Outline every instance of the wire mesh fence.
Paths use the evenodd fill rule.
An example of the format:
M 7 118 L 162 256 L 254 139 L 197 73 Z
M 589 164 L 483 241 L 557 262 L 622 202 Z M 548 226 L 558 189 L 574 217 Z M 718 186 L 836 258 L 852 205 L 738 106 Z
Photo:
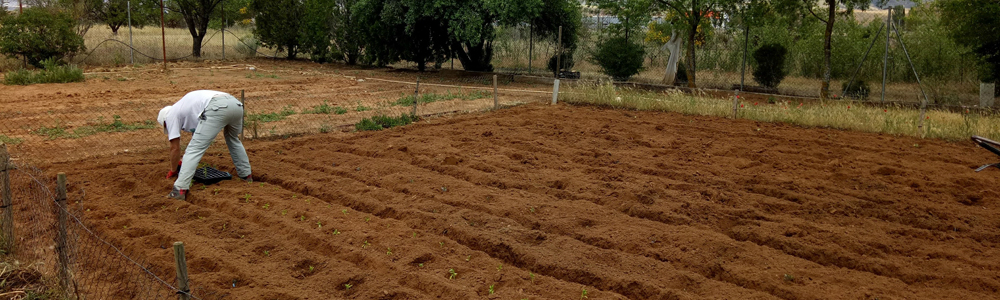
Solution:
M 6 164 L 7 152 L 0 150 L 0 190 L 4 203 L 0 217 L 0 224 L 2 228 L 3 266 L 5 274 L 17 273 L 21 282 L 11 281 L 1 287 L 5 295 L 31 299 L 35 297 L 63 299 L 173 299 L 180 293 L 187 293 L 194 299 L 221 299 L 221 294 L 200 287 L 183 292 L 170 282 L 177 282 L 172 269 L 158 268 L 146 263 L 136 256 L 104 239 L 88 225 L 82 204 L 86 199 L 86 190 L 74 187 L 72 181 L 57 183 L 43 171 L 26 164 Z

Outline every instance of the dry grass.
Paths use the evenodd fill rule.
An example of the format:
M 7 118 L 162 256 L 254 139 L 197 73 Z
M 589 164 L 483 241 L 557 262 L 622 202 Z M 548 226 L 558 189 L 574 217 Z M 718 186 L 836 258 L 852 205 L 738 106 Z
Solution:
M 112 65 L 116 66 L 130 64 L 129 37 L 128 27 L 121 29 L 116 37 L 108 27 L 93 27 L 85 37 L 85 44 L 87 48 L 87 52 L 73 58 L 73 62 L 80 64 L 93 65 Z M 247 57 L 236 51 L 236 47 L 239 42 L 238 38 L 243 38 L 251 34 L 250 29 L 232 28 L 226 33 L 225 49 L 222 44 L 222 33 L 218 31 L 209 32 L 206 36 L 202 49 L 202 58 L 211 60 L 222 59 L 224 48 L 227 59 L 241 59 Z M 161 36 L 161 31 L 159 27 L 146 27 L 142 29 L 133 29 L 132 38 L 132 44 L 135 49 L 135 64 L 157 63 L 158 59 L 162 59 L 163 47 Z M 192 37 L 187 29 L 179 28 L 167 28 L 165 34 L 167 59 L 186 58 L 190 56 L 192 47 Z M 156 58 L 156 61 L 147 55 Z
M 923 128 L 919 128 L 920 110 L 904 108 L 881 108 L 848 101 L 802 102 L 780 102 L 776 104 L 756 103 L 741 101 L 737 117 L 762 122 L 778 122 L 810 127 L 833 128 L 885 134 L 954 140 L 963 140 L 975 135 L 1000 139 L 1000 115 L 979 113 L 962 113 L 934 110 L 927 111 Z M 679 112 L 684 114 L 729 117 L 733 115 L 733 102 L 731 98 L 723 99 L 682 93 L 678 91 L 659 93 L 621 89 L 609 84 L 568 86 L 562 99 L 569 103 L 598 105 L 630 109 Z

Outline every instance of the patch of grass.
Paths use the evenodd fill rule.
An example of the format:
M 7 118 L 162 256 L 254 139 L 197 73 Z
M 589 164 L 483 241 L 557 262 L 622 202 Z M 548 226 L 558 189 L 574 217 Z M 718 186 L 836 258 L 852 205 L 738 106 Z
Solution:
M 441 101 L 445 101 L 459 99 L 468 101 L 493 97 L 491 92 L 479 90 L 475 90 L 468 93 L 460 93 L 452 94 L 450 91 L 444 94 L 428 93 L 422 94 L 418 99 L 419 104 L 426 104 Z M 413 106 L 415 95 L 407 95 L 409 96 L 404 96 L 390 103 L 391 106 Z
M 84 137 L 100 133 L 119 132 L 125 132 L 148 129 L 156 128 L 155 122 L 151 120 L 140 121 L 128 123 L 122 121 L 120 115 L 114 115 L 111 123 L 106 123 L 103 117 L 100 117 L 96 125 L 89 125 L 83 126 L 70 130 L 61 125 L 56 125 L 51 127 L 43 126 L 33 131 L 37 135 L 45 136 L 50 140 L 62 138 L 72 139 Z
M 372 108 L 365 106 L 364 106 L 359 103 L 355 110 L 357 112 L 362 112 L 372 110 Z
M 6 73 L 3 83 L 6 85 L 26 85 L 46 83 L 58 83 L 81 82 L 86 81 L 81 69 L 73 65 L 57 65 L 56 60 L 48 60 L 43 62 L 43 69 L 34 71 L 22 69 Z
M 12 138 L 5 135 L 0 135 L 0 144 L 17 145 L 23 142 L 23 140 L 19 138 Z
M 403 114 L 398 117 L 390 117 L 383 115 L 374 116 L 370 118 L 366 118 L 354 125 L 357 131 L 376 131 L 410 124 L 418 120 L 418 118 L 407 114 Z
M 919 127 L 921 115 L 919 109 L 898 107 L 878 107 L 850 101 L 792 102 L 779 100 L 773 104 L 741 100 L 737 117 L 762 122 L 785 123 L 807 127 L 833 128 L 894 135 L 941 139 L 953 141 L 964 140 L 974 135 L 995 139 L 1000 138 L 1000 118 L 998 114 L 975 112 L 953 112 L 942 110 L 928 110 L 924 117 L 923 128 Z M 693 115 L 733 117 L 733 98 L 720 99 L 687 94 L 677 91 L 651 92 L 621 89 L 609 84 L 595 85 L 569 86 L 561 97 L 568 103 L 652 111 L 667 111 Z

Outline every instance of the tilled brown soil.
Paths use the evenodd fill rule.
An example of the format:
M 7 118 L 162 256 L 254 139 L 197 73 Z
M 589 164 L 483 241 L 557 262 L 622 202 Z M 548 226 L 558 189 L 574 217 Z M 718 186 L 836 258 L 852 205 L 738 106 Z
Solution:
M 969 143 L 956 143 L 664 113 L 612 110 L 587 107 L 531 105 L 493 112 L 432 119 L 407 127 L 372 133 L 332 133 L 248 144 L 257 183 L 230 182 L 194 189 L 189 203 L 164 199 L 172 181 L 165 180 L 165 155 L 127 155 L 58 165 L 87 196 L 82 205 L 89 223 L 111 242 L 147 259 L 158 272 L 173 273 L 170 242 L 185 241 L 193 283 L 227 294 L 229 299 L 467 299 L 474 298 L 525 299 L 737 299 L 993 299 L 1000 288 L 1000 202 L 1000 171 L 993 169 L 975 174 L 972 168 L 997 158 Z M 232 170 L 228 155 L 218 149 L 203 162 Z

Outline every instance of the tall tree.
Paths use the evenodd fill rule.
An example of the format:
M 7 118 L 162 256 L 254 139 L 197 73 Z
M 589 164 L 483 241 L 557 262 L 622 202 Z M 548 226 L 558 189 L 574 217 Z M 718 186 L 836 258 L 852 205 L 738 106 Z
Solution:
M 854 9 L 866 10 L 872 1 L 868 0 L 822 0 L 826 5 L 826 18 L 815 13 L 815 8 L 820 8 L 819 2 L 811 0 L 803 0 L 806 9 L 811 15 L 825 24 L 823 56 L 823 75 L 820 94 L 821 99 L 825 99 L 829 97 L 830 83 L 832 75 L 831 59 L 832 55 L 832 38 L 834 26 L 838 15 L 845 16 L 849 16 L 853 14 Z M 844 7 L 843 11 L 839 11 L 840 6 Z
M 263 44 L 276 46 L 278 51 L 287 51 L 289 59 L 295 59 L 300 49 L 300 41 L 303 34 L 302 17 L 304 10 L 303 2 L 300 0 L 253 0 L 250 5 L 250 8 L 254 13 L 256 24 L 253 33 Z
M 170 10 L 181 14 L 193 39 L 192 44 L 192 56 L 201 58 L 201 49 L 203 40 L 207 32 L 209 24 L 216 9 L 222 0 L 172 0 L 167 2 Z
M 941 20 L 951 28 L 953 38 L 960 44 L 971 48 L 981 60 L 981 80 L 989 82 L 1000 81 L 1000 16 L 1000 2 L 993 0 L 941 0 L 938 4 L 942 11 Z
M 100 2 L 95 16 L 96 21 L 105 23 L 112 31 L 117 36 L 119 29 L 129 24 L 129 2 L 131 2 L 131 25 L 135 27 L 140 28 L 155 22 L 159 22 L 159 0 L 105 0 Z

